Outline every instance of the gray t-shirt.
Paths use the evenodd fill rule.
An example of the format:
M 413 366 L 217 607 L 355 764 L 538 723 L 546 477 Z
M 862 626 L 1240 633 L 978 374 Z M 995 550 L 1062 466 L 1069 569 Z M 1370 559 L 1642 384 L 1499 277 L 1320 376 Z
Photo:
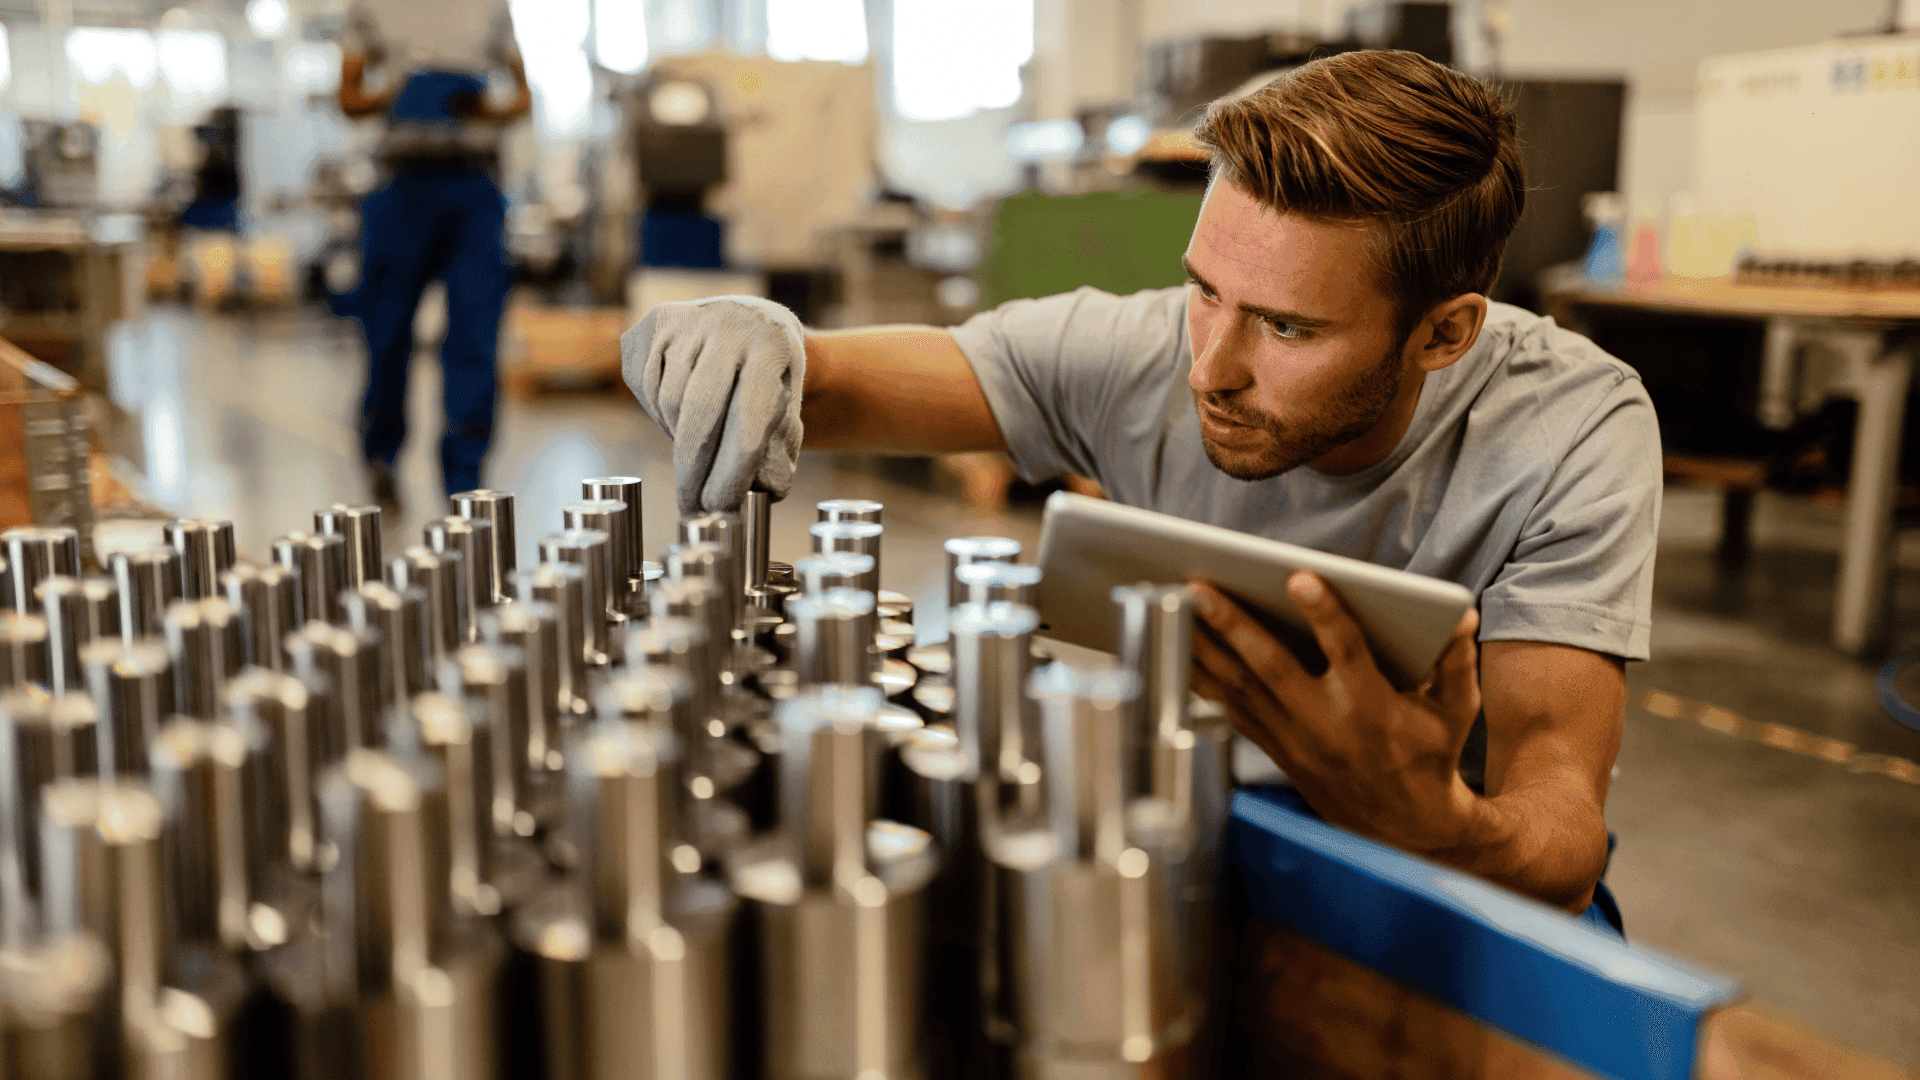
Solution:
M 1457 582 L 1479 597 L 1482 639 L 1563 643 L 1633 660 L 1648 656 L 1653 558 L 1661 495 L 1661 451 L 1653 407 L 1635 371 L 1583 338 L 1523 309 L 1494 303 L 1477 342 L 1457 363 L 1427 377 L 1408 431 L 1389 457 L 1355 474 L 1331 477 L 1306 466 L 1256 483 L 1232 479 L 1207 461 L 1187 377 L 1192 361 L 1186 318 L 1187 288 L 1182 287 L 1118 297 L 1089 288 L 1043 299 L 1014 301 L 975 316 L 951 332 L 978 378 L 1019 470 L 1033 482 L 1072 472 L 1098 480 L 1115 501 Z

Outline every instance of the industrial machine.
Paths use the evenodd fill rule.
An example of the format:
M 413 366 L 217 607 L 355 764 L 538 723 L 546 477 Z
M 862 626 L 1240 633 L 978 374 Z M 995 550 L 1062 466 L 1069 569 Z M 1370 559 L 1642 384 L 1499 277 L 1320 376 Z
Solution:
M 1188 1075 L 1202 1056 L 1214 973 L 1214 888 L 1226 808 L 1229 726 L 1184 688 L 1192 610 L 1184 587 L 1141 584 L 1113 594 L 1121 656 L 1107 667 L 1055 663 L 1035 641 L 1034 569 L 1004 537 L 950 540 L 949 643 L 917 644 L 909 599 L 879 587 L 884 506 L 864 499 L 820 502 L 806 558 L 770 560 L 768 496 L 754 492 L 739 512 L 690 517 L 657 562 L 641 550 L 641 480 L 598 476 L 538 543 L 539 565 L 516 566 L 514 496 L 468 491 L 402 551 L 383 551 L 378 508 L 332 505 L 275 542 L 259 563 L 239 559 L 230 522 L 176 520 L 157 548 L 113 554 L 104 574 L 88 575 L 72 528 L 11 529 L 0 544 L 0 1053 L 6 1074 L 37 1077 L 716 1078 L 1166 1077 Z

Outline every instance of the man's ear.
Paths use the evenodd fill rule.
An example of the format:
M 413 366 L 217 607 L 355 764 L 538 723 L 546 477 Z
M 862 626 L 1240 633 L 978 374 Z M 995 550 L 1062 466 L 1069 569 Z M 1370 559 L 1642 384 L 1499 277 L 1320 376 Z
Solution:
M 1459 360 L 1474 344 L 1484 324 L 1488 310 L 1488 302 L 1485 296 L 1477 293 L 1459 294 L 1432 307 L 1411 336 L 1409 343 L 1413 351 L 1412 360 L 1421 369 L 1430 373 L 1444 369 Z

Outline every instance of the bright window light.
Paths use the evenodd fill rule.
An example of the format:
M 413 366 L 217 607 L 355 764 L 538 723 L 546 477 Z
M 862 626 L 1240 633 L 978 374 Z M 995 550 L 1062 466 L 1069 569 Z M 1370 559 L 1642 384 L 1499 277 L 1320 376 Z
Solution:
M 247 22 L 255 34 L 263 38 L 273 39 L 282 36 L 291 22 L 291 13 L 286 0 L 250 0 L 245 9 Z
M 173 93 L 184 98 L 214 97 L 225 93 L 227 79 L 225 42 L 219 33 L 209 31 L 163 30 L 156 34 L 158 65 L 163 79 Z
M 649 55 L 644 0 L 593 0 L 593 50 L 599 63 L 610 70 L 632 75 L 645 67 Z
M 0 23 L 0 90 L 4 90 L 10 82 L 11 71 L 10 54 L 10 43 L 7 30 L 4 23 Z
M 1006 138 L 1008 151 L 1015 157 L 1028 162 L 1068 156 L 1078 151 L 1084 140 L 1084 131 L 1078 122 L 1071 120 L 1051 120 L 1016 124 L 1009 126 Z
M 767 0 L 767 52 L 774 59 L 784 61 L 815 60 L 859 64 L 866 60 L 870 48 L 863 0 Z
M 291 88 L 300 93 L 327 92 L 337 89 L 341 68 L 340 50 L 337 44 L 329 42 L 301 42 L 287 49 L 285 60 L 285 77 Z
M 590 22 L 588 0 L 510 0 L 510 12 L 529 82 L 538 104 L 535 121 L 542 133 L 555 138 L 576 138 L 586 131 L 592 108 L 593 79 L 584 49 Z
M 1125 115 L 1112 120 L 1106 128 L 1105 141 L 1110 152 L 1123 156 L 1135 153 L 1145 146 L 1152 134 L 1152 125 L 1145 117 L 1137 115 Z
M 1007 107 L 1019 100 L 1022 92 L 1020 69 L 1033 55 L 1033 0 L 977 0 L 963 5 L 946 0 L 897 0 L 894 10 L 893 91 L 896 111 L 908 119 L 935 120 L 958 118 L 980 109 Z
M 95 27 L 82 27 L 69 30 L 65 40 L 65 52 L 76 73 L 83 81 L 94 84 L 104 83 L 117 74 L 124 76 L 134 87 L 143 88 L 151 84 L 157 69 L 154 40 L 146 31 Z
M 712 43 L 715 31 L 709 5 L 695 0 L 655 0 L 653 28 L 657 35 L 657 46 L 663 54 L 682 54 L 703 50 Z

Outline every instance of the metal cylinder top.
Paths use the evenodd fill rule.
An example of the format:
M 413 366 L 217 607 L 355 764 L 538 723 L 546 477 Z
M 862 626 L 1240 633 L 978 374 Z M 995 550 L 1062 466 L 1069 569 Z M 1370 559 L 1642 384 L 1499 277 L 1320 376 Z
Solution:
M 79 659 L 79 648 L 103 637 L 118 637 L 119 617 L 118 593 L 110 579 L 94 577 L 79 579 L 64 575 L 54 575 L 43 580 L 36 590 L 41 612 L 48 624 L 49 676 L 54 684 L 48 688 L 57 696 L 84 690 L 84 680 Z
M 48 666 L 49 625 L 41 616 L 5 611 L 0 613 L 0 692 L 30 686 L 47 688 L 50 682 Z
M 947 601 L 950 610 L 968 601 L 968 592 L 955 574 L 960 566 L 983 562 L 1013 562 L 1022 552 L 1021 542 L 1010 538 L 990 536 L 949 538 L 943 545 L 947 562 Z
M 636 572 L 632 557 L 631 522 L 629 508 L 625 502 L 617 499 L 583 499 L 563 505 L 563 519 L 568 530 L 597 530 L 605 532 L 609 538 L 606 553 L 609 587 L 623 586 Z
M 590 500 L 617 500 L 625 503 L 628 511 L 629 564 L 637 569 L 644 560 L 643 480 L 632 476 L 604 476 L 582 479 L 581 484 L 582 498 Z
M 295 532 L 276 539 L 272 545 L 274 561 L 297 576 L 301 600 L 300 621 L 334 622 L 340 618 L 338 595 L 346 586 L 348 567 L 347 545 L 344 536 Z
M 1005 601 L 1031 605 L 1034 587 L 1041 581 L 1041 571 L 1038 567 L 998 562 L 964 564 L 955 570 L 956 577 L 965 588 L 968 601 L 978 603 Z
M 881 524 L 885 504 L 872 500 L 856 499 L 833 499 L 821 501 L 815 504 L 819 522 L 840 522 Z
M 62 526 L 18 526 L 0 533 L 0 550 L 4 555 L 8 571 L 6 576 L 12 594 L 0 599 L 0 605 L 28 614 L 38 613 L 33 590 L 46 577 L 56 574 L 77 576 L 81 573 L 79 536 L 77 530 Z
M 808 594 L 818 594 L 836 588 L 858 588 L 874 568 L 872 556 L 853 552 L 824 552 L 794 563 L 794 571 Z
M 347 588 L 369 581 L 377 581 L 382 577 L 381 508 L 375 505 L 354 506 L 340 503 L 335 503 L 313 514 L 315 531 L 324 535 L 339 535 L 346 541 Z
M 130 642 L 142 637 L 156 635 L 161 632 L 161 617 L 167 605 L 181 597 L 180 554 L 171 547 L 156 546 L 137 550 L 116 552 L 110 556 L 109 565 L 119 594 L 120 606 L 119 619 L 122 638 Z
M 496 600 L 505 600 L 508 582 L 518 566 L 517 537 L 513 493 L 488 489 L 477 489 L 454 494 L 449 498 L 456 515 L 471 520 L 485 520 L 492 526 L 488 547 L 493 566 L 492 575 Z
M 236 563 L 234 524 L 230 521 L 190 518 L 171 521 L 164 526 L 165 543 L 181 554 L 182 597 L 191 600 L 208 599 L 219 595 L 219 577 Z

